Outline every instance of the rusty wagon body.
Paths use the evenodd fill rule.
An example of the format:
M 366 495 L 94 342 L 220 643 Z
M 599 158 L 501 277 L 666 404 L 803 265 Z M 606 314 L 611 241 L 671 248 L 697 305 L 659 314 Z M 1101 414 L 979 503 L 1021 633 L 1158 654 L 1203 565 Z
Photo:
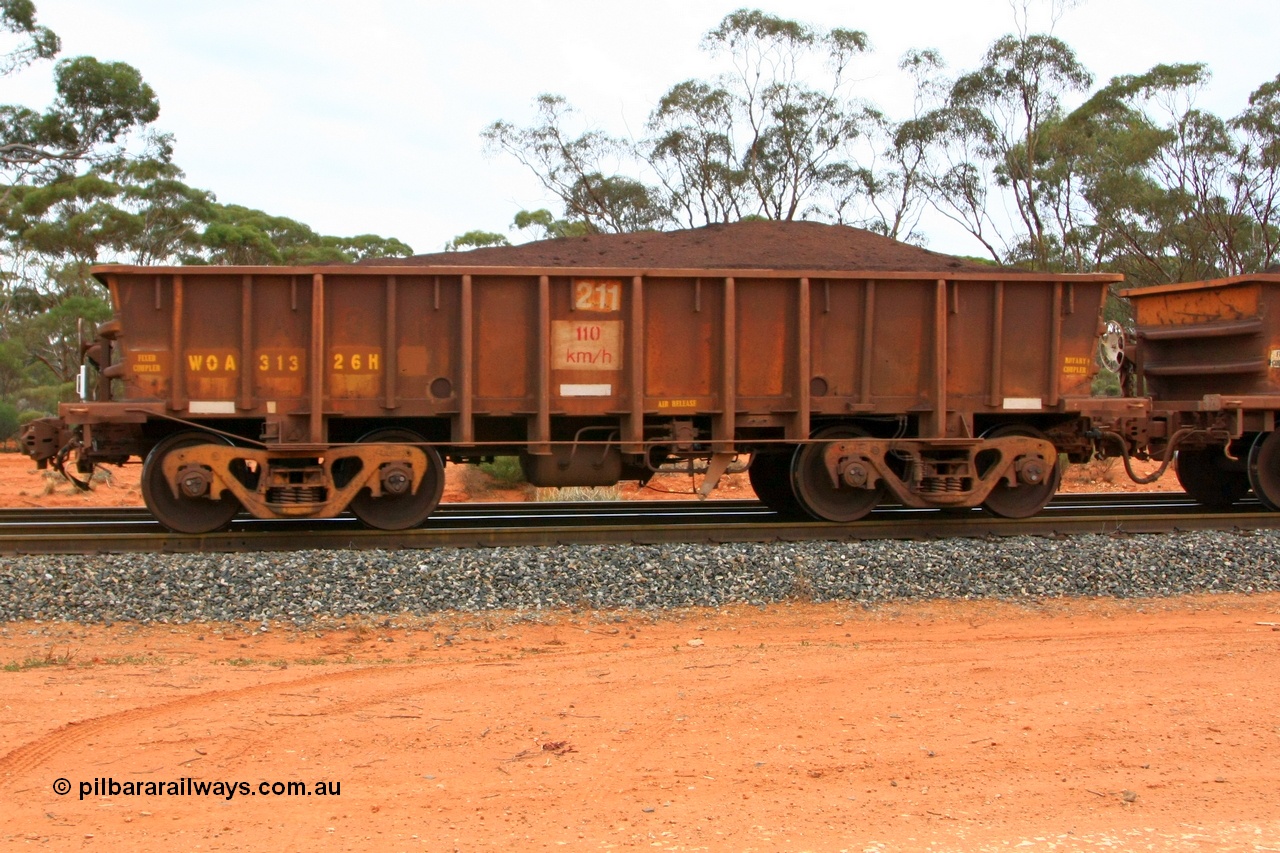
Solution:
M 1280 274 L 1271 273 L 1132 289 L 1121 292 L 1133 307 L 1136 342 L 1133 369 L 1140 382 L 1135 391 L 1150 398 L 1150 413 L 1115 425 L 1134 445 L 1144 447 L 1154 456 L 1177 450 L 1177 475 L 1185 490 L 1206 506 L 1226 508 L 1251 490 L 1268 509 L 1280 509 L 1280 436 L 1276 431 L 1276 414 L 1280 409 Z
M 1056 489 L 1058 453 L 1082 459 L 1090 452 L 1089 419 L 1102 403 L 1089 396 L 1102 303 L 1115 275 L 1047 275 L 1022 273 L 483 267 L 461 266 L 181 267 L 102 266 L 93 272 L 109 289 L 115 314 L 88 347 L 85 398 L 26 431 L 26 451 L 41 462 L 76 459 L 80 469 L 142 457 L 145 502 L 166 526 L 192 534 L 217 529 L 243 508 L 256 516 L 331 516 L 347 508 L 375 528 L 420 525 L 440 499 L 444 464 L 519 454 L 530 482 L 541 485 L 597 485 L 647 477 L 676 462 L 706 470 L 706 493 L 735 459 L 750 459 L 751 482 L 766 503 L 832 521 L 854 521 L 885 497 L 912 506 L 985 507 L 1017 517 L 1037 512 Z

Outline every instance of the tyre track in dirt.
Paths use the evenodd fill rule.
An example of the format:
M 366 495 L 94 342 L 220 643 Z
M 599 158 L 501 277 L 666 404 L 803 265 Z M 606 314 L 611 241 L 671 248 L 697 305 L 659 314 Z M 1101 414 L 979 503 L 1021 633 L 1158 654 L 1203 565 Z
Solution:
M 248 701 L 263 703 L 296 691 L 348 684 L 364 679 L 389 677 L 394 680 L 397 675 L 421 672 L 425 667 L 419 665 L 397 667 L 377 666 L 256 685 L 230 690 L 211 691 L 95 717 L 69 722 L 33 740 L 16 747 L 0 758 L 0 791 L 12 785 L 20 777 L 40 767 L 56 754 L 63 753 L 91 738 L 125 727 L 135 728 L 171 717 L 189 720 L 200 710 L 220 702 L 241 703 Z M 430 689 L 431 685 L 414 678 L 411 685 L 364 695 L 358 700 L 339 702 L 322 713 L 327 716 L 345 713 L 398 698 L 404 695 Z M 237 715 L 226 715 L 229 722 Z

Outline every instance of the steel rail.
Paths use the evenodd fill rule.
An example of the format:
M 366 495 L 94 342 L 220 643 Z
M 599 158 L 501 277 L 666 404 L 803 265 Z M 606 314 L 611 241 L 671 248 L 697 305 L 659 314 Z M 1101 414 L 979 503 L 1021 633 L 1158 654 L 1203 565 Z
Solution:
M 1242 505 L 1232 512 L 1206 512 L 1182 493 L 1060 494 L 1041 514 L 1029 519 L 997 519 L 977 510 L 950 513 L 885 506 L 858 523 L 848 525 L 783 519 L 755 501 L 652 501 L 573 503 L 444 504 L 423 529 L 392 532 L 363 529 L 352 516 L 326 520 L 261 521 L 249 518 L 238 519 L 227 532 L 197 536 L 174 535 L 163 530 L 142 508 L 0 510 L 0 554 L 171 552 L 175 553 L 371 549 L 383 550 L 573 544 L 648 544 L 940 538 L 1026 535 L 1133 534 L 1212 529 L 1225 530 L 1280 528 L 1280 514 L 1265 512 L 1255 503 Z
M 494 502 L 476 501 L 441 504 L 433 513 L 432 520 L 517 515 L 539 517 L 567 512 L 614 516 L 688 511 L 700 507 L 702 511 L 769 513 L 758 501 L 746 499 L 713 500 L 698 502 L 687 500 L 539 502 Z M 42 507 L 0 508 L 0 528 L 26 524 L 99 523 L 122 521 L 156 523 L 143 506 L 115 507 Z M 1053 512 L 1081 508 L 1165 508 L 1195 505 L 1193 499 L 1181 492 L 1118 492 L 1114 493 L 1059 493 L 1044 511 Z M 242 515 L 235 520 L 235 525 L 329 523 L 333 521 L 288 520 L 264 521 Z M 879 512 L 904 510 L 887 501 L 878 508 Z M 1251 496 L 1241 502 L 1240 507 L 1260 506 Z M 337 520 L 355 521 L 349 513 Z M 981 513 L 977 509 L 958 511 Z M 933 512 L 929 510 L 913 510 L 922 513 Z

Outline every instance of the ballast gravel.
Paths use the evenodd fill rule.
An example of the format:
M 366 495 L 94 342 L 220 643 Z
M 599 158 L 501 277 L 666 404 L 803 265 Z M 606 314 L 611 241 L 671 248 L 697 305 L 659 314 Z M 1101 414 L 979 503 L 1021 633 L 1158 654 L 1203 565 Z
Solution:
M 985 599 L 1018 600 L 1063 597 L 1145 598 L 1204 593 L 1280 591 L 1280 531 L 1254 531 L 1124 536 L 1024 537 L 927 541 L 878 541 L 695 545 L 513 547 L 459 550 L 265 552 L 253 554 L 139 554 L 0 558 L 0 621 L 37 620 L 166 622 L 280 620 L 301 624 L 336 617 L 493 610 L 537 611 L 561 608 L 660 609 L 733 604 L 760 605 L 790 600 L 855 602 L 867 605 L 923 599 Z

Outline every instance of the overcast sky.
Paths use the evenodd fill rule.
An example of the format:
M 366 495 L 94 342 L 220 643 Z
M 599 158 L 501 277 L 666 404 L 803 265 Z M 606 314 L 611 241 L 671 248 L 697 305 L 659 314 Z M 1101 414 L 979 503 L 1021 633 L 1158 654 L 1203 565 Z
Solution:
M 536 94 L 562 94 L 594 125 L 615 135 L 640 136 L 651 105 L 676 81 L 715 74 L 717 66 L 697 48 L 701 35 L 744 4 L 825 28 L 837 26 L 867 31 L 875 51 L 857 64 L 858 92 L 892 114 L 903 115 L 910 95 L 894 66 L 907 48 L 939 48 L 953 73 L 974 68 L 989 44 L 1015 26 L 1009 0 L 905 0 L 901 3 L 798 0 L 778 2 L 519 0 L 344 0 L 37 0 L 38 20 L 62 36 L 64 57 L 83 54 L 134 64 L 158 94 L 162 112 L 157 127 L 176 136 L 176 158 L 190 184 L 215 192 L 219 200 L 294 218 L 330 235 L 378 234 L 401 238 L 419 252 L 439 251 L 449 239 L 472 228 L 506 232 L 516 211 L 556 206 L 530 174 L 508 157 L 484 155 L 480 132 L 495 119 L 529 123 Z M 1215 76 L 1197 104 L 1227 117 L 1244 109 L 1250 91 L 1279 73 L 1280 2 L 1273 0 L 1086 0 L 1064 14 L 1053 32 L 1070 44 L 1100 83 L 1117 74 L 1143 72 L 1156 63 L 1206 62 Z M 48 103 L 49 64 L 0 81 L 5 102 Z M 975 252 L 976 247 L 939 229 L 929 234 L 932 249 Z M 1047 25 L 1046 4 L 1031 0 L 1033 24 Z

